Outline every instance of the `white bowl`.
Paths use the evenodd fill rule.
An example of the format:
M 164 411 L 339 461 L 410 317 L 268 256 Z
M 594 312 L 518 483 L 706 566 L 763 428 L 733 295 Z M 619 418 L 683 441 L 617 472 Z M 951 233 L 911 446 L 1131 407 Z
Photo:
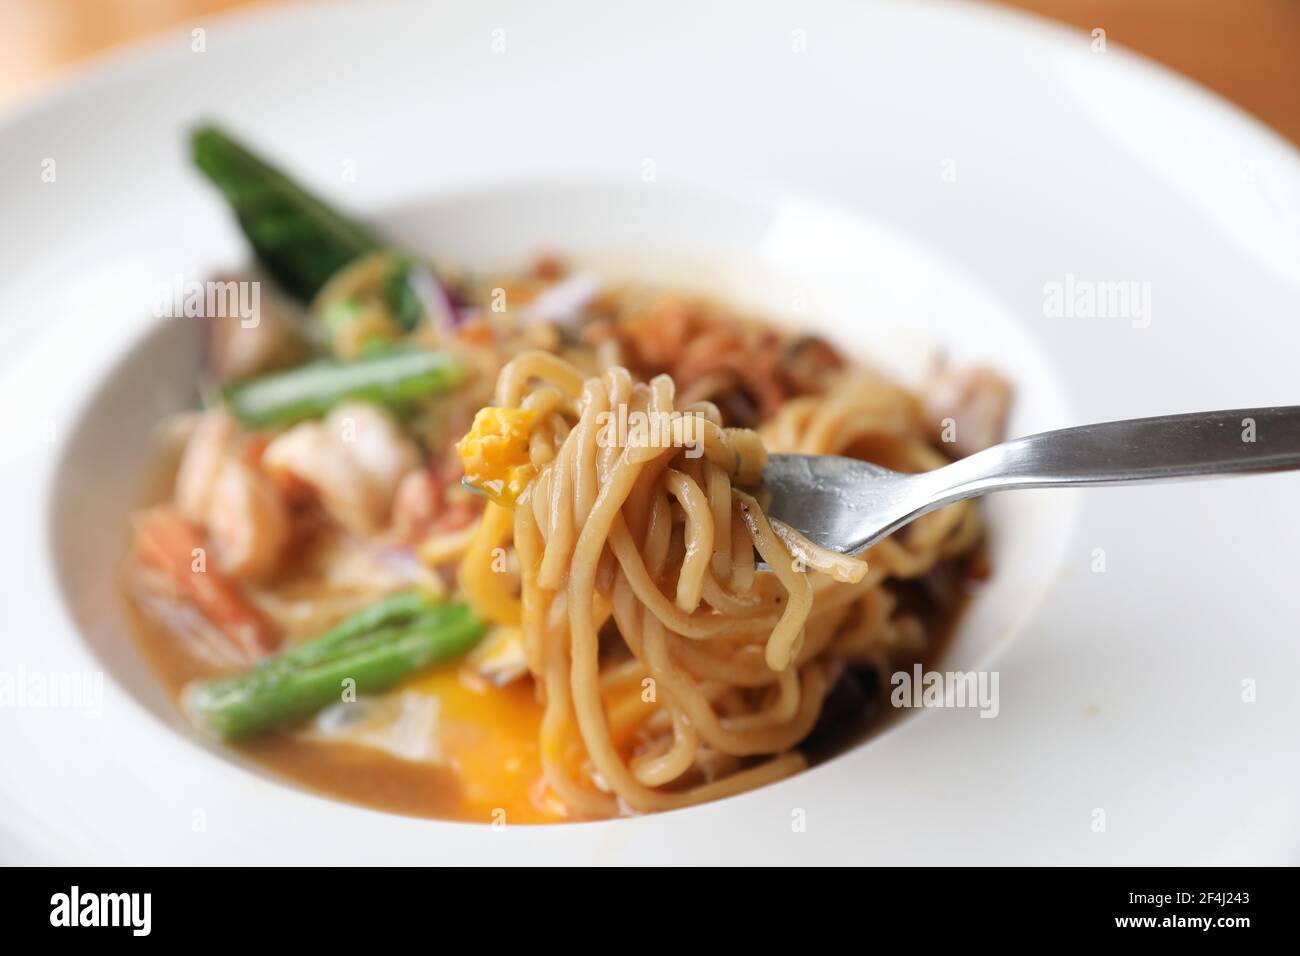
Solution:
M 3 672 L 105 674 L 101 712 L 0 705 L 0 859 L 102 862 L 591 862 L 1126 862 L 1295 861 L 1300 843 L 1300 769 L 1293 730 L 1300 708 L 1283 683 L 1300 658 L 1289 630 L 1300 608 L 1287 561 L 1299 508 L 1291 476 L 1099 493 L 1023 493 L 988 500 L 996 572 L 948 652 L 951 667 L 991 666 L 1001 673 L 1000 717 L 939 710 L 903 719 L 869 743 L 785 783 L 678 813 L 597 824 L 493 829 L 386 815 L 310 795 L 195 742 L 144 669 L 125 632 L 113 579 L 147 463 L 150 423 L 189 400 L 199 331 L 190 321 L 149 318 L 154 286 L 240 264 L 247 253 L 218 199 L 185 165 L 185 125 L 212 113 L 408 245 L 468 263 L 515 261 L 542 247 L 569 252 L 602 271 L 683 281 L 818 329 L 909 379 L 936 346 L 1004 368 L 1019 388 L 1012 432 L 1161 412 L 1288 402 L 1300 330 L 1288 322 L 1300 283 L 1300 164 L 1288 146 L 1214 100 L 1117 50 L 1093 55 L 1086 38 L 976 7 L 825 2 L 790 14 L 783 5 L 663 6 L 650 18 L 583 3 L 544 13 L 521 5 L 312 7 L 209 24 L 200 54 L 183 34 L 132 60 L 111 61 L 0 128 L 3 285 L 0 289 L 0 395 L 15 430 L 3 450 Z M 1051 318 L 1044 286 L 1067 278 L 1151 283 L 1151 321 Z

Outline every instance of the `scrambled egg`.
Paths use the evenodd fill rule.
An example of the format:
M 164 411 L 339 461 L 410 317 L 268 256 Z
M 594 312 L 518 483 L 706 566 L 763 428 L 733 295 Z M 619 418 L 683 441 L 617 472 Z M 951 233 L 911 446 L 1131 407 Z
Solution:
M 488 407 L 478 410 L 471 431 L 455 445 L 464 465 L 468 481 L 481 490 L 494 502 L 511 509 L 518 497 L 535 475 L 535 470 L 529 461 L 528 438 L 537 413 L 531 410 Z

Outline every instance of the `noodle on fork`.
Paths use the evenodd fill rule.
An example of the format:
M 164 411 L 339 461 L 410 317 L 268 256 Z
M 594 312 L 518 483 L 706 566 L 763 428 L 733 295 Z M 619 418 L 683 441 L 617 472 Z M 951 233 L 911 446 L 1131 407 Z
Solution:
M 673 382 L 665 375 L 639 385 L 620 367 L 583 381 L 577 371 L 551 354 L 530 351 L 515 358 L 500 374 L 495 407 L 525 409 L 543 400 L 556 414 L 541 417 L 527 440 L 534 476 L 515 502 L 513 540 L 519 561 L 526 654 L 545 702 L 541 754 L 548 783 L 582 815 L 607 816 L 624 806 L 638 813 L 671 809 L 739 792 L 799 770 L 805 762 L 793 749 L 812 729 L 839 664 L 825 654 L 827 624 L 813 621 L 813 577 L 766 518 L 758 501 L 735 485 L 757 485 L 767 454 L 754 431 L 723 428 L 718 410 L 707 402 L 676 409 Z M 643 675 L 637 754 L 615 741 L 602 676 L 601 630 L 611 618 Z M 837 568 L 849 587 L 866 579 L 866 563 L 837 556 Z M 821 549 L 802 539 L 799 553 L 816 561 Z M 586 768 L 568 757 L 576 738 Z M 755 550 L 771 570 L 756 570 Z M 735 669 L 744 677 L 739 683 L 726 677 Z

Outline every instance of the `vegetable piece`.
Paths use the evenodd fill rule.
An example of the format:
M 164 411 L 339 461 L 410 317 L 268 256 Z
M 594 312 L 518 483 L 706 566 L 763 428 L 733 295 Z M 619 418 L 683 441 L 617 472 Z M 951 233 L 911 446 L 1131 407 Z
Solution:
M 285 425 L 323 414 L 344 399 L 368 400 L 391 406 L 397 406 L 415 399 L 445 391 L 459 383 L 465 375 L 464 365 L 451 354 L 437 351 L 399 350 L 374 354 L 352 362 L 325 360 L 287 371 L 233 384 L 225 390 L 226 401 L 238 419 L 248 426 Z
M 205 541 L 198 530 L 171 507 L 156 507 L 138 514 L 134 521 L 134 543 L 136 553 L 140 560 L 166 574 L 180 592 L 194 604 L 202 615 L 219 629 L 230 641 L 237 655 L 250 662 L 258 660 L 275 649 L 279 641 L 277 632 L 244 598 L 236 585 L 214 568 L 208 567 Z
M 405 623 L 438 607 L 437 603 L 418 591 L 405 591 L 385 598 L 354 613 L 321 635 L 281 654 L 275 660 L 276 664 L 297 666 L 319 661 L 347 642 L 386 627 Z
M 340 700 L 347 681 L 353 681 L 357 693 L 371 693 L 387 689 L 412 673 L 468 652 L 482 638 L 485 628 L 462 603 L 436 605 L 422 595 L 408 594 L 390 598 L 359 612 L 317 639 L 260 664 L 244 676 L 190 684 L 184 695 L 184 708 L 197 723 L 228 739 L 248 737 L 305 717 Z
M 455 331 L 458 316 L 449 294 L 428 266 L 408 254 L 391 250 L 381 250 L 360 257 L 331 278 L 312 302 L 312 311 L 323 325 L 335 357 L 354 358 L 378 346 L 394 342 L 415 331 L 427 317 L 429 328 L 440 338 Z
M 191 135 L 194 163 L 223 192 L 261 263 L 286 290 L 306 305 L 319 296 L 325 301 L 312 305 L 322 312 L 337 354 L 351 358 L 368 341 L 387 342 L 413 331 L 427 314 L 434 328 L 444 333 L 457 325 L 457 314 L 448 293 L 431 269 L 416 257 L 388 248 L 376 234 L 332 208 L 218 128 L 204 125 Z
M 393 321 L 386 307 L 358 297 L 350 297 L 330 304 L 323 310 L 320 317 L 329 341 L 333 355 L 339 359 L 350 360 L 396 342 L 401 333 Z
M 426 267 L 408 258 L 397 258 L 385 286 L 385 297 L 389 303 L 394 321 L 401 330 L 408 333 L 415 329 L 423 315 L 430 310 L 426 302 L 426 297 L 436 294 L 441 305 L 445 298 L 445 293 Z
M 223 194 L 235 212 L 240 225 L 259 259 L 285 289 L 307 303 L 336 272 L 356 257 L 382 247 L 377 235 L 336 211 L 216 127 L 203 126 L 192 133 L 192 151 L 195 164 Z
M 600 293 L 600 282 L 591 274 L 579 273 L 563 279 L 543 291 L 521 310 L 519 317 L 522 324 L 530 325 L 551 323 L 568 326 L 574 325 L 581 317 L 584 311 Z

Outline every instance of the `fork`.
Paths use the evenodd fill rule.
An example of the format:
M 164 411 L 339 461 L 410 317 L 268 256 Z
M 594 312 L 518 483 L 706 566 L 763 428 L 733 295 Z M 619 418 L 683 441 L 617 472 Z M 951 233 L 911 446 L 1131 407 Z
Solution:
M 1008 489 L 1118 484 L 1300 468 L 1300 405 L 1192 413 L 1087 425 L 1045 432 L 1004 442 L 932 471 L 908 475 L 855 459 L 837 456 L 771 454 L 763 474 L 767 514 L 793 527 L 814 543 L 847 555 L 855 555 L 921 516 L 954 502 Z

